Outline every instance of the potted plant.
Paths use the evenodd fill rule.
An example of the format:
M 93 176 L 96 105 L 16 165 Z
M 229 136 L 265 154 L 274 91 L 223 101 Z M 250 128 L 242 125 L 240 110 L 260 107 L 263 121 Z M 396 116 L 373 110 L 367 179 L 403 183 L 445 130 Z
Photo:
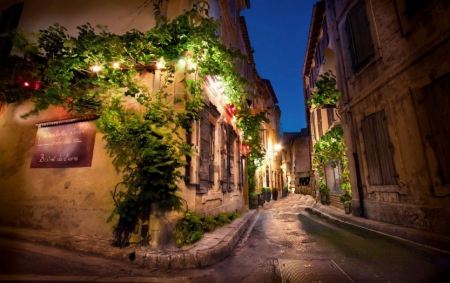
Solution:
M 271 198 L 271 189 L 268 187 L 264 187 L 266 188 L 263 188 L 265 196 L 265 200 L 266 202 L 270 202 Z
M 287 197 L 289 189 L 287 186 L 283 186 L 282 191 L 282 195 L 283 199 L 285 197 Z
M 263 206 L 265 202 L 265 193 L 263 189 L 265 188 L 261 188 L 261 191 L 259 193 L 259 197 L 258 202 L 259 200 L 259 205 Z
M 272 188 L 272 196 L 273 200 L 277 200 L 278 198 L 278 188 Z
M 251 208 L 257 208 L 259 204 L 259 198 L 260 192 L 256 192 L 256 191 L 251 193 Z
M 319 191 L 321 198 L 321 202 L 322 204 L 326 204 L 327 202 L 327 197 L 330 190 L 326 185 L 322 185 L 319 187 Z
M 346 214 L 350 214 L 351 212 L 351 202 L 352 198 L 349 192 L 348 191 L 344 191 L 346 192 L 340 197 L 340 200 L 344 205 L 345 212 Z

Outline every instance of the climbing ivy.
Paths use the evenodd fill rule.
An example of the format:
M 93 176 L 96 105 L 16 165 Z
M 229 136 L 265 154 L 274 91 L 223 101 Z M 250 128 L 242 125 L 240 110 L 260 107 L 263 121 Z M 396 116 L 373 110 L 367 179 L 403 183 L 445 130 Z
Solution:
M 336 78 L 332 71 L 328 71 L 323 74 L 319 76 L 315 85 L 314 91 L 311 93 L 312 99 L 307 101 L 307 104 L 311 105 L 311 109 L 317 108 L 321 108 L 325 105 L 335 105 L 342 95 L 336 87 Z
M 330 161 L 337 160 L 333 165 L 341 167 L 342 187 L 345 195 L 351 196 L 351 190 L 348 167 L 348 159 L 345 155 L 346 146 L 345 146 L 343 138 L 343 130 L 341 125 L 337 125 L 332 128 L 324 135 L 320 139 L 314 146 L 314 154 L 313 165 L 319 176 L 319 191 L 324 194 L 328 193 L 329 191 L 324 181 L 324 165 Z
M 99 117 L 95 123 L 107 142 L 107 149 L 117 169 L 123 173 L 123 179 L 112 192 L 115 207 L 108 221 L 118 218 L 114 231 L 115 244 L 122 247 L 128 243 L 129 237 L 152 204 L 169 209 L 179 209 L 183 200 L 177 193 L 177 182 L 184 178 L 180 170 L 186 165 L 185 156 L 192 154 L 191 147 L 186 143 L 184 133 L 191 131 L 191 120 L 199 118 L 199 113 L 203 106 L 203 77 L 212 74 L 220 78 L 224 87 L 224 96 L 237 107 L 237 118 L 247 140 L 251 136 L 252 154 L 258 155 L 260 151 L 259 128 L 261 123 L 266 121 L 264 114 L 255 115 L 247 110 L 245 99 L 248 95 L 248 82 L 239 75 L 236 66 L 244 58 L 238 49 L 224 46 L 217 35 L 219 21 L 208 18 L 208 1 L 196 1 L 190 10 L 170 21 L 161 16 L 158 5 L 154 6 L 158 25 L 145 32 L 131 30 L 121 35 L 111 33 L 106 26 L 93 26 L 88 23 L 78 27 L 78 36 L 68 35 L 66 27 L 56 24 L 33 35 L 22 31 L 14 31 L 9 33 L 16 49 L 20 54 L 0 58 L 0 102 L 13 103 L 31 99 L 35 107 L 22 117 L 34 116 L 51 107 L 61 107 L 76 115 L 95 115 Z M 186 74 L 191 74 L 185 82 L 185 90 L 183 99 L 171 97 L 166 88 L 172 84 L 179 59 L 188 60 L 198 67 L 187 70 Z M 157 91 L 152 92 L 141 77 L 154 71 L 155 63 L 166 61 L 162 84 Z M 124 103 L 126 96 L 134 99 L 138 106 L 132 107 Z

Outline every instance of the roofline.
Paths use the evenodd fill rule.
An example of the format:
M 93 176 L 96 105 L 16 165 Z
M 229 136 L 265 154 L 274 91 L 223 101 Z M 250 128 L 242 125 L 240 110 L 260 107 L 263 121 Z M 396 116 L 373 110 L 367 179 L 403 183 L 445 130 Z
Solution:
M 304 61 L 303 70 L 303 75 L 306 76 L 308 70 L 312 64 L 312 59 L 313 61 L 315 53 L 316 49 L 316 46 L 322 25 L 323 20 L 325 16 L 325 1 L 321 0 L 314 5 L 312 14 L 311 18 L 310 27 L 307 44 Z
M 277 104 L 278 102 L 278 100 L 274 90 L 271 83 L 269 79 L 262 79 L 262 80 L 266 86 L 267 86 L 273 100 L 274 100 L 274 104 Z
M 247 27 L 245 18 L 244 16 L 240 16 L 239 18 L 239 22 L 242 33 L 245 48 L 249 62 L 254 68 L 255 64 L 255 63 L 253 55 L 253 50 L 251 46 L 250 40 Z

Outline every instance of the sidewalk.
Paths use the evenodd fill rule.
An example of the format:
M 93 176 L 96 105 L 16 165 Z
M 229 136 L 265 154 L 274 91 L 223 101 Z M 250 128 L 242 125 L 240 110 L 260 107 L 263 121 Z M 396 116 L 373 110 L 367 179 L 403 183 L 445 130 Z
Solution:
M 128 261 L 152 269 L 176 269 L 202 267 L 214 264 L 222 260 L 228 256 L 242 235 L 253 222 L 260 212 L 260 208 L 255 210 L 251 210 L 227 225 L 216 229 L 213 233 L 205 233 L 202 239 L 195 244 L 185 249 L 163 250 L 157 250 L 147 247 L 132 246 L 120 249 L 112 246 L 109 240 L 101 238 L 91 238 L 73 235 L 63 235 L 46 231 L 31 229 L 26 229 L 11 227 L 0 227 L 0 237 L 27 241 L 54 246 L 91 254 L 111 259 L 122 261 Z
M 360 217 L 354 216 L 350 214 L 345 214 L 344 210 L 340 210 L 331 206 L 322 205 L 319 201 L 311 209 L 324 215 L 352 225 L 379 233 L 409 241 L 439 250 L 450 253 L 450 237 L 445 235 L 427 232 L 420 230 L 372 220 Z

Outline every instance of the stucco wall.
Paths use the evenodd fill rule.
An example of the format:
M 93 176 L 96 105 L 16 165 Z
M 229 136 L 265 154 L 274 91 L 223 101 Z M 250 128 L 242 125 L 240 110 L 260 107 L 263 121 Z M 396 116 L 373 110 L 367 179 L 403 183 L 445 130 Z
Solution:
M 67 114 L 62 109 L 52 109 L 37 117 L 31 117 L 25 120 L 19 117 L 30 109 L 30 103 L 5 105 L 5 111 L 0 117 L 0 191 L 2 195 L 0 199 L 0 222 L 5 225 L 15 225 L 69 233 L 108 237 L 112 226 L 105 222 L 112 210 L 112 200 L 109 192 L 121 178 L 112 165 L 112 161 L 105 152 L 101 134 L 96 133 L 92 167 L 76 168 L 30 168 L 31 159 L 37 130 L 36 123 L 67 118 Z

